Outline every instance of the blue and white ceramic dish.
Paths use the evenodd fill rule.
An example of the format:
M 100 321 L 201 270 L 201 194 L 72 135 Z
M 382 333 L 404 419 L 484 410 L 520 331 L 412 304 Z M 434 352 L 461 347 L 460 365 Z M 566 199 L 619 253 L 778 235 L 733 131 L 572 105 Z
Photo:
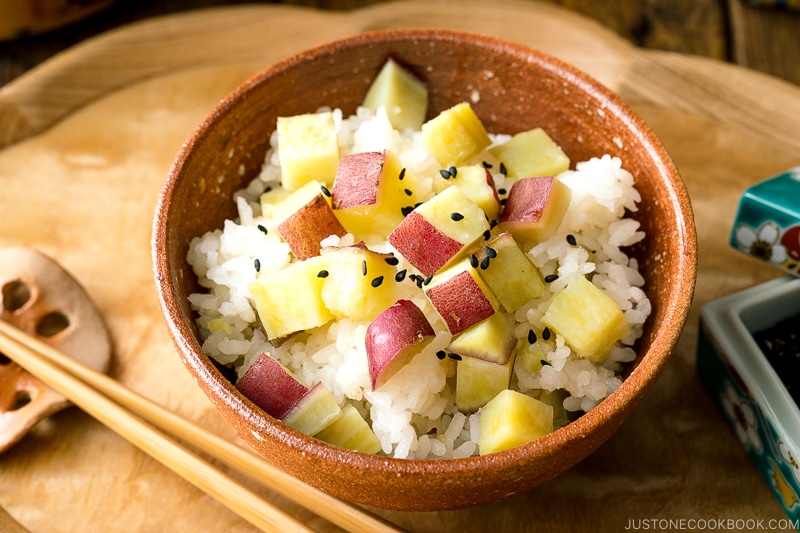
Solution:
M 750 187 L 742 195 L 730 238 L 730 245 L 743 252 L 768 262 L 786 272 L 800 276 L 800 167 L 796 167 Z
M 754 338 L 754 334 L 769 328 L 783 320 L 800 314 L 800 277 L 786 276 L 706 304 L 701 313 L 697 365 L 699 376 L 724 414 L 743 446 L 793 523 L 800 519 L 800 410 Z M 800 376 L 796 375 L 787 377 L 797 380 Z

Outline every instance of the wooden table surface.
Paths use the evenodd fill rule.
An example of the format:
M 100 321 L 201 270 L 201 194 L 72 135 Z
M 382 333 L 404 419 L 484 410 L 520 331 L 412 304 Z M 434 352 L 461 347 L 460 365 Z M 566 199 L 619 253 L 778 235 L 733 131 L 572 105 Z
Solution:
M 84 284 L 106 319 L 116 351 L 111 375 L 123 384 L 233 441 L 235 437 L 185 371 L 170 340 L 156 301 L 149 250 L 150 228 L 156 199 L 173 156 L 192 129 L 223 95 L 256 71 L 292 53 L 333 38 L 373 28 L 429 25 L 495 34 L 548 52 L 591 74 L 626 100 L 658 134 L 677 164 L 693 202 L 698 233 L 699 267 L 695 302 L 675 354 L 652 391 L 613 438 L 569 472 L 529 492 L 496 504 L 440 513 L 379 512 L 408 531 L 621 531 L 635 521 L 658 519 L 782 519 L 783 512 L 696 375 L 695 360 L 699 311 L 704 303 L 779 276 L 778 272 L 728 247 L 727 238 L 740 194 L 747 186 L 800 163 L 800 87 L 720 60 L 640 48 L 590 19 L 552 5 L 523 0 L 416 0 L 337 12 L 268 5 L 231 7 L 177 14 L 130 25 L 79 43 L 0 88 L 0 214 L 0 246 L 29 244 L 55 257 Z M 70 409 L 56 415 L 0 458 L 0 505 L 32 532 L 254 531 L 251 526 L 79 410 Z M 337 529 L 251 482 L 252 487 L 321 532 Z
M 669 51 L 727 61 L 800 84 L 800 10 L 769 7 L 778 0 L 532 0 L 558 5 L 596 20 L 633 44 L 648 49 Z M 75 16 L 75 11 L 98 4 L 111 4 L 110 8 L 101 10 L 87 19 L 47 33 L 12 38 L 12 20 L 2 21 L 3 0 L 0 0 L 0 87 L 54 54 L 103 31 L 149 17 L 214 6 L 252 3 L 245 0 L 94 0 L 54 2 L 30 1 L 29 5 L 48 4 L 59 6 L 41 10 L 38 18 L 64 19 Z M 385 2 L 385 0 L 274 0 L 269 2 L 331 10 L 346 10 Z M 796 0 L 790 0 L 789 4 L 799 5 Z

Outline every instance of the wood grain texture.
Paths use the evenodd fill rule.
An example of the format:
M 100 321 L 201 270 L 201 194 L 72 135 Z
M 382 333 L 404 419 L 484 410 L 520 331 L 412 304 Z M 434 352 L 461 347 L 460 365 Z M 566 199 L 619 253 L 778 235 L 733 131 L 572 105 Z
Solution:
M 535 0 L 565 8 L 588 17 L 599 22 L 630 42 L 647 49 L 665 50 L 726 60 L 728 48 L 725 5 L 712 0 Z M 335 10 L 354 9 L 381 3 L 386 0 L 282 0 L 284 4 Z
M 761 8 L 748 5 L 738 0 L 728 0 L 731 31 L 731 44 L 732 60 L 745 67 L 772 75 L 791 82 L 800 85 L 800 10 L 777 9 Z
M 43 64 L 0 90 L 0 177 L 3 187 L 0 245 L 25 244 L 54 256 L 83 283 L 106 319 L 114 344 L 115 360 L 110 374 L 127 386 L 233 441 L 237 440 L 187 374 L 170 341 L 156 301 L 150 258 L 150 228 L 156 199 L 173 157 L 191 130 L 222 96 L 257 70 L 293 52 L 328 39 L 370 29 L 424 24 L 497 34 L 551 53 L 594 75 L 629 101 L 661 138 L 679 167 L 694 202 L 700 248 L 700 267 L 694 308 L 674 357 L 650 394 L 612 439 L 574 469 L 536 489 L 503 502 L 459 511 L 417 514 L 381 511 L 381 515 L 411 531 L 621 531 L 631 520 L 653 518 L 783 518 L 781 510 L 695 374 L 698 311 L 703 303 L 780 275 L 728 247 L 727 238 L 741 191 L 749 185 L 800 162 L 800 88 L 719 62 L 674 53 L 641 51 L 598 23 L 555 6 L 519 0 L 493 2 L 418 0 L 408 3 L 384 3 L 341 14 L 284 6 L 238 7 L 178 15 L 132 25 L 91 40 Z M 251 532 L 250 526 L 77 409 L 68 409 L 49 419 L 0 458 L 0 505 L 31 531 L 72 532 L 208 531 Z M 336 531 L 332 526 L 255 484 L 252 488 L 320 531 Z
M 26 35 L 33 35 L 47 32 L 70 24 L 90 16 L 108 7 L 114 0 L 85 0 L 81 2 L 71 2 L 67 0 L 4 0 L 0 5 L 0 40 L 14 38 Z
M 284 6 L 271 6 L 269 18 L 257 14 L 267 7 L 242 6 L 221 10 L 192 12 L 176 18 L 164 17 L 104 34 L 101 47 L 88 40 L 42 64 L 0 91 L 0 147 L 36 133 L 82 105 L 108 92 L 173 70 L 230 61 L 260 61 L 265 65 L 307 47 L 356 32 L 394 27 L 445 26 L 501 35 L 513 40 L 530 38 L 529 28 L 509 22 L 507 11 L 479 1 L 469 2 L 470 7 L 454 11 L 452 4 L 438 0 L 425 5 L 425 16 L 420 16 L 421 5 L 408 9 L 392 4 L 382 4 L 347 13 L 320 11 Z M 595 66 L 597 77 L 602 81 L 618 78 L 625 58 L 633 49 L 597 23 L 547 5 L 537 6 L 521 0 L 513 0 L 509 5 L 516 9 L 531 9 L 544 13 L 560 13 L 535 33 L 540 48 L 581 67 Z M 560 45 L 566 39 L 573 40 L 570 48 Z M 297 23 L 302 13 L 311 14 L 301 23 Z
M 624 38 L 645 49 L 670 51 L 724 60 L 728 58 L 728 49 L 725 6 L 715 1 L 699 0 L 640 0 L 631 2 L 626 0 L 612 0 L 601 2 L 586 0 L 547 0 L 553 3 L 568 8 L 597 20 Z
M 663 50 L 730 61 L 800 84 L 797 66 L 800 62 L 800 50 L 797 46 L 799 11 L 753 7 L 743 0 L 621 0 L 529 0 L 557 5 L 594 19 L 630 42 L 645 49 Z M 185 0 L 99 1 L 94 3 L 59 1 L 36 15 L 41 19 L 23 35 L 14 40 L 12 27 L 19 26 L 19 14 L 9 18 L 0 16 L 0 86 L 17 77 L 54 54 L 104 31 L 147 18 L 207 7 L 248 3 L 248 0 Z M 392 0 L 275 0 L 267 2 L 337 11 L 357 9 Z M 73 21 L 100 7 L 112 5 L 85 20 Z M 9 5 L 23 0 L 7 0 Z M 71 20 L 71 25 L 60 27 Z M 38 31 L 53 30 L 43 34 Z
M 750 130 L 777 145 L 800 149 L 796 112 L 800 112 L 800 108 L 796 98 L 797 86 L 770 76 L 754 72 L 740 67 L 702 58 L 690 58 L 678 54 L 654 52 L 633 55 L 626 78 L 618 89 L 621 95 L 630 103 L 679 111 L 720 122 L 746 131 Z

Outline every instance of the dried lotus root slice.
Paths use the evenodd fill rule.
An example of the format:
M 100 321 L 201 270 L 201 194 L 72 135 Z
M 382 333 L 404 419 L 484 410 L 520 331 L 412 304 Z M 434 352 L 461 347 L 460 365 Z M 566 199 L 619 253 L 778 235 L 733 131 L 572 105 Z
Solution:
M 56 262 L 34 250 L 22 247 L 0 248 L 0 318 L 47 343 L 63 353 L 97 371 L 106 372 L 110 363 L 111 353 L 110 337 L 100 314 L 80 284 Z M 0 453 L 17 442 L 39 421 L 70 405 L 68 400 L 12 361 L 0 352 Z

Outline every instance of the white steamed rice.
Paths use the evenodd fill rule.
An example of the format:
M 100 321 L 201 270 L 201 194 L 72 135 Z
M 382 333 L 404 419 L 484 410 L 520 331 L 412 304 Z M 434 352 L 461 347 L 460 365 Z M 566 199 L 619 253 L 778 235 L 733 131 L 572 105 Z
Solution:
M 262 215 L 258 197 L 266 189 L 280 186 L 280 167 L 277 155 L 275 133 L 261 174 L 235 196 L 239 218 L 225 222 L 224 227 L 192 240 L 188 258 L 205 292 L 190 295 L 190 302 L 198 314 L 204 352 L 224 365 L 233 366 L 240 376 L 261 352 L 269 352 L 308 385 L 322 381 L 340 404 L 351 403 L 370 421 L 385 454 L 399 458 L 449 458 L 476 455 L 480 414 L 464 415 L 454 405 L 455 364 L 451 359 L 439 360 L 434 354 L 448 345 L 451 338 L 443 322 L 415 283 L 399 283 L 399 297 L 411 300 L 426 313 L 438 336 L 378 391 L 371 390 L 364 340 L 368 323 L 341 318 L 275 347 L 268 342 L 259 326 L 248 286 L 257 276 L 285 267 L 292 259 L 289 248 L 274 230 L 278 222 Z M 645 238 L 636 221 L 625 216 L 640 201 L 631 174 L 622 168 L 620 159 L 605 156 L 582 162 L 557 177 L 572 189 L 571 205 L 555 235 L 528 251 L 543 275 L 558 274 L 544 295 L 516 311 L 516 337 L 525 338 L 529 329 L 543 330 L 541 319 L 550 298 L 576 276 L 586 275 L 621 307 L 630 325 L 630 335 L 615 346 L 606 361 L 599 365 L 576 356 L 560 336 L 554 335 L 543 357 L 551 364 L 529 371 L 517 360 L 512 381 L 512 387 L 535 396 L 552 390 L 563 397 L 563 407 L 574 416 L 594 407 L 621 384 L 619 372 L 623 363 L 634 360 L 633 346 L 650 311 L 650 302 L 641 288 L 644 282 L 635 261 L 621 249 Z M 431 176 L 430 187 L 440 170 L 416 131 L 400 133 L 393 130 L 385 114 L 360 108 L 356 115 L 344 118 L 340 110 L 334 110 L 341 154 L 389 149 L 398 155 L 403 165 L 417 176 Z M 384 235 L 364 240 L 375 251 L 392 251 Z M 354 244 L 352 234 L 341 238 L 330 236 L 324 243 L 334 245 Z M 493 174 L 497 189 L 503 189 L 505 178 L 500 172 Z M 510 136 L 492 135 L 495 144 L 505 142 Z M 569 233 L 577 238 L 577 247 L 566 243 Z M 260 275 L 253 267 L 256 257 L 260 261 Z M 412 268 L 401 259 L 400 268 Z M 268 228 L 266 236 L 257 226 Z M 568 423 L 566 417 L 556 423 Z

